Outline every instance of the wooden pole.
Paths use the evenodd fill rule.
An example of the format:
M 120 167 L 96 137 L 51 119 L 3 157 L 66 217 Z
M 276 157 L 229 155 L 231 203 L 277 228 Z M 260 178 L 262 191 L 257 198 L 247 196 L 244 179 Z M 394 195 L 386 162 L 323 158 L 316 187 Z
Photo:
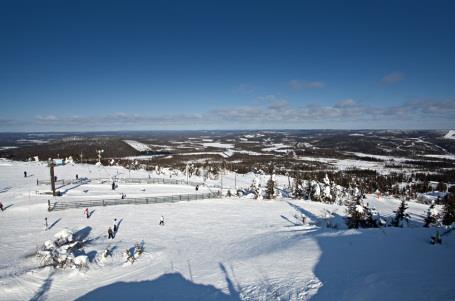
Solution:
M 50 169 L 51 183 L 51 187 L 53 194 L 54 198 L 56 196 L 55 185 L 54 169 L 55 165 L 53 161 L 51 161 L 50 164 Z

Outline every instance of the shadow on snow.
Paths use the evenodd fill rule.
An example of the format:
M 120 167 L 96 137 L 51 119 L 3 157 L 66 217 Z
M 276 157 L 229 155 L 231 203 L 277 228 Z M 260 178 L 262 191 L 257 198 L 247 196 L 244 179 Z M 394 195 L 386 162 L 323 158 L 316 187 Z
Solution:
M 118 282 L 102 287 L 96 289 L 77 299 L 78 301 L 99 300 L 154 300 L 185 301 L 213 301 L 217 300 L 224 301 L 235 301 L 240 300 L 238 293 L 228 295 L 212 285 L 197 284 L 185 278 L 180 273 L 170 273 L 162 275 L 154 280 L 150 280 L 137 282 Z M 234 288 L 228 283 L 229 291 Z
M 409 227 L 401 228 L 395 227 L 360 229 L 337 230 L 320 228 L 316 231 L 296 234 L 293 238 L 311 237 L 319 246 L 321 255 L 313 271 L 322 285 L 310 301 L 326 301 L 337 300 L 341 301 L 364 300 L 455 300 L 455 288 L 452 283 L 455 276 L 454 263 L 452 254 L 455 243 L 455 237 L 447 236 L 442 245 L 435 246 L 430 244 L 430 236 L 435 234 L 435 228 L 424 228 L 420 221 L 412 221 Z M 321 219 L 298 205 L 289 202 L 289 205 L 324 226 Z M 438 261 L 431 258 L 440 258 Z

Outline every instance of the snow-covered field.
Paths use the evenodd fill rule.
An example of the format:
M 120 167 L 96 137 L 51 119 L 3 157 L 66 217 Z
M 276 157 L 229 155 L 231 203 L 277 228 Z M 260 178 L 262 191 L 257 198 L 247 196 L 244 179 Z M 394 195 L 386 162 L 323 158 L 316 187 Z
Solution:
M 423 228 L 421 224 L 428 206 L 410 202 L 408 210 L 411 214 L 412 222 L 408 228 L 393 228 L 350 230 L 345 228 L 342 218 L 346 213 L 343 206 L 291 199 L 261 200 L 230 198 L 147 205 L 124 205 L 90 208 L 94 212 L 88 220 L 81 209 L 47 212 L 47 196 L 35 192 L 46 190 L 47 186 L 36 186 L 36 179 L 48 179 L 49 170 L 44 163 L 0 160 L 0 199 L 7 209 L 0 214 L 0 300 L 276 300 L 455 300 L 455 288 L 452 283 L 455 276 L 455 233 L 444 236 L 442 245 L 433 246 L 428 242 L 435 229 Z M 55 270 L 51 268 L 39 268 L 39 262 L 34 255 L 37 248 L 59 231 L 66 228 L 70 229 L 86 241 L 83 249 L 90 261 L 88 268 L 81 270 Z M 111 191 L 108 183 L 93 182 L 79 186 L 71 186 L 61 198 L 68 201 L 99 197 L 112 198 L 123 192 L 128 195 L 143 196 L 186 193 L 194 193 L 194 188 L 186 185 L 120 184 L 116 191 Z M 114 177 L 149 177 L 147 171 L 129 171 L 120 167 L 98 167 L 90 165 L 67 165 L 55 168 L 59 179 L 73 179 L 76 173 L 81 177 L 110 179 Z M 397 199 L 368 197 L 367 202 L 385 216 L 391 215 L 399 203 Z M 255 175 L 251 173 L 246 175 L 226 174 L 223 178 L 224 187 L 248 187 Z M 144 240 L 144 252 L 133 264 L 125 262 L 121 253 Z M 114 217 L 120 222 L 119 230 L 114 240 L 107 239 L 107 228 L 113 224 Z M 339 229 L 325 228 L 325 219 L 329 212 Z M 99 261 L 100 254 L 108 245 L 112 250 L 112 257 Z M 43 230 L 44 217 L 48 217 L 50 228 L 47 232 Z M 303 214 L 312 220 L 304 225 L 298 219 Z M 287 185 L 287 177 L 277 177 L 279 185 Z M 166 220 L 165 226 L 157 225 L 162 214 Z M 264 184 L 268 176 L 261 176 L 258 180 Z M 208 180 L 211 185 L 218 184 L 218 180 Z M 22 171 L 27 171 L 30 177 L 24 178 Z M 171 178 L 185 178 L 182 174 Z M 202 192 L 209 188 L 201 187 Z
M 149 151 L 152 149 L 149 146 L 143 143 L 137 141 L 131 140 L 125 140 L 123 141 L 132 147 L 132 148 L 136 149 L 136 150 L 141 152 L 145 151 Z

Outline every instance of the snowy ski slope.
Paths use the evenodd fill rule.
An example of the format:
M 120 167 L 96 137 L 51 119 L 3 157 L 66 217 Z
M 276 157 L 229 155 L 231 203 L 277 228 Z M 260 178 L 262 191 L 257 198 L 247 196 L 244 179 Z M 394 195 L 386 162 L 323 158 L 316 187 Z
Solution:
M 444 236 L 442 245 L 434 246 L 427 243 L 436 230 L 423 228 L 420 224 L 428 206 L 409 202 L 412 223 L 406 228 L 395 228 L 350 230 L 345 228 L 342 219 L 345 214 L 345 207 L 300 200 L 281 199 L 270 201 L 235 198 L 149 205 L 125 205 L 91 208 L 95 210 L 88 220 L 80 208 L 47 213 L 47 195 L 36 194 L 37 190 L 45 191 L 46 186 L 36 186 L 36 179 L 48 179 L 49 169 L 42 163 L 0 160 L 0 199 L 7 209 L 0 213 L 0 300 L 281 300 L 455 300 L 455 288 L 452 283 L 455 276 L 455 233 Z M 33 254 L 39 246 L 64 227 L 85 236 L 84 252 L 91 259 L 88 268 L 83 270 L 54 270 L 50 268 L 39 268 L 39 263 Z M 122 193 L 138 196 L 194 192 L 194 187 L 183 185 L 151 185 L 120 184 L 117 191 L 109 191 L 109 183 L 92 183 L 72 188 L 61 197 L 67 200 L 83 198 L 87 195 L 115 197 Z M 118 167 L 97 167 L 90 165 L 69 165 L 55 168 L 59 178 L 74 178 L 75 174 L 91 178 L 132 177 L 149 176 L 146 171 L 131 171 Z M 399 203 L 397 199 L 368 197 L 367 201 L 385 216 L 393 214 Z M 126 263 L 122 256 L 123 251 L 144 240 L 145 252 L 134 264 Z M 253 174 L 238 176 L 230 174 L 223 179 L 224 187 L 244 187 L 251 184 Z M 113 224 L 114 217 L 121 222 L 115 240 L 107 240 L 107 228 Z M 324 219 L 330 211 L 339 229 L 326 228 Z M 113 255 L 103 262 L 98 260 L 101 253 L 108 245 L 113 249 Z M 303 226 L 298 218 L 303 213 L 311 221 Z M 44 217 L 48 217 L 50 229 L 44 232 L 43 225 Z M 287 177 L 277 177 L 281 186 L 287 183 Z M 166 222 L 164 227 L 157 225 L 162 214 Z M 25 169 L 30 176 L 23 178 Z M 185 178 L 181 175 L 172 178 Z

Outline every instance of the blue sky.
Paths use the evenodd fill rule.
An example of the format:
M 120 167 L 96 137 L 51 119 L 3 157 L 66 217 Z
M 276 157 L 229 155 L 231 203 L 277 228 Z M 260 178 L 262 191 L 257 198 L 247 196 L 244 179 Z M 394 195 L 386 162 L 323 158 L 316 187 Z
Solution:
M 131 130 L 184 129 L 327 128 L 453 128 L 455 124 L 455 2 L 450 1 L 6 1 L 0 1 L 0 131 Z

